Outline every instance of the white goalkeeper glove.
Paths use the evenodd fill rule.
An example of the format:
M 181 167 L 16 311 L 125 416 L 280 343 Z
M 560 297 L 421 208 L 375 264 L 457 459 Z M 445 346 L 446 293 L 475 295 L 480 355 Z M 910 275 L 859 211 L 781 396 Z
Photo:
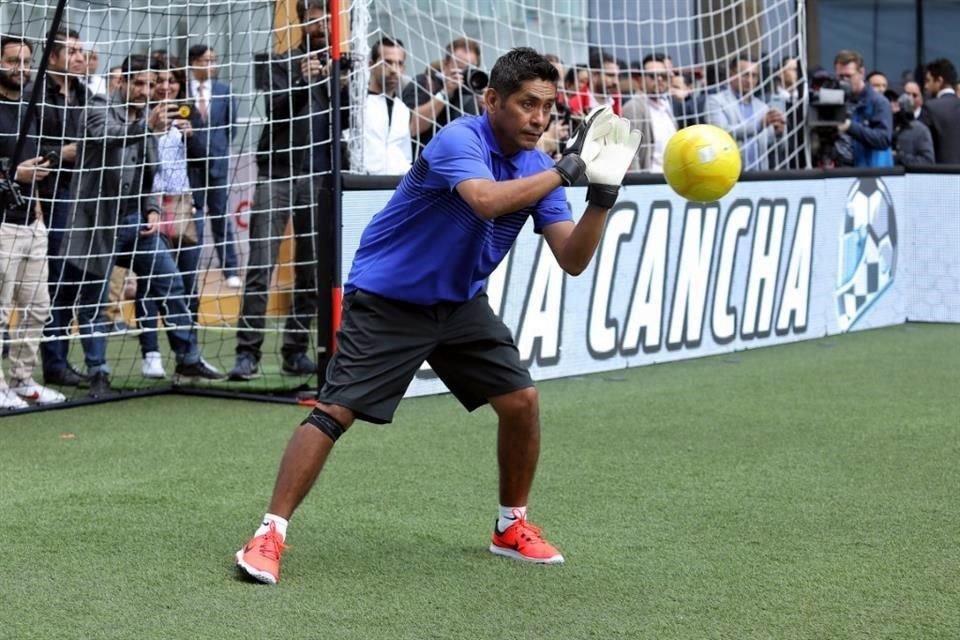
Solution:
M 610 133 L 612 124 L 616 118 L 609 106 L 600 106 L 592 109 L 567 142 L 563 157 L 555 164 L 554 168 L 560 175 L 565 186 L 571 186 L 577 182 L 584 173 L 586 166 L 597 156 L 602 146 L 602 139 Z
M 637 153 L 642 137 L 640 130 L 631 130 L 629 121 L 621 117 L 613 116 L 608 123 L 608 130 L 599 142 L 599 146 L 591 158 L 584 157 L 588 182 L 587 200 L 592 205 L 609 209 L 615 204 L 624 176 Z

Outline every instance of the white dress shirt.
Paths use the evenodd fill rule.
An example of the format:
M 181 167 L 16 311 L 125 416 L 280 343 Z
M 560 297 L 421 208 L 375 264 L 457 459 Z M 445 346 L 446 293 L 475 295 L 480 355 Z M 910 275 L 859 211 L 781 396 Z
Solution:
M 399 97 L 389 97 L 384 94 L 371 94 L 367 95 L 365 106 L 363 133 L 363 165 L 359 170 L 372 175 L 403 175 L 410 169 L 412 162 L 412 144 L 410 130 L 410 110 Z M 392 102 L 392 112 L 387 111 L 387 99 Z
M 651 162 L 650 171 L 656 173 L 662 173 L 664 152 L 669 139 L 677 132 L 677 126 L 674 117 L 671 104 L 668 99 L 658 96 L 648 96 L 648 102 L 654 143 Z

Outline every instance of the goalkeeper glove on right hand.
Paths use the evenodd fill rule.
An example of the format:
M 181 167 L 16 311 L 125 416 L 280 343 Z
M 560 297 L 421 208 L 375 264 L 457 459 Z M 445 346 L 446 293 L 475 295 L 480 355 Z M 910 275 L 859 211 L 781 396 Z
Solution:
M 564 186 L 573 186 L 584 174 L 586 165 L 594 158 L 601 148 L 601 139 L 610 131 L 612 122 L 616 118 L 608 105 L 594 107 L 569 139 L 562 158 L 554 165 L 554 169 L 560 174 Z
M 586 174 L 588 181 L 587 201 L 592 205 L 609 209 L 616 203 L 618 193 L 624 177 L 637 152 L 642 136 L 639 130 L 630 130 L 629 120 L 614 116 L 609 126 L 609 131 L 604 137 L 598 150 L 591 160 L 587 161 Z

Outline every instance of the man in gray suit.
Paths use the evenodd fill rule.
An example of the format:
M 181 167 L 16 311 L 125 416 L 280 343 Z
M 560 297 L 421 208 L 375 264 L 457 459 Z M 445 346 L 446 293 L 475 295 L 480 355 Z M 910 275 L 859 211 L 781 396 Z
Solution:
M 106 334 L 108 330 L 103 310 L 108 301 L 109 276 L 115 263 L 131 269 L 141 277 L 148 277 L 147 296 L 158 304 L 167 327 L 169 340 L 177 358 L 175 385 L 188 378 L 216 379 L 222 376 L 201 358 L 182 279 L 159 231 L 160 203 L 158 195 L 151 192 L 157 153 L 153 132 L 166 130 L 174 114 L 166 109 L 154 109 L 147 115 L 147 104 L 156 75 L 149 67 L 147 56 L 131 55 L 124 61 L 120 89 L 109 97 L 95 97 L 87 108 L 83 130 L 85 134 L 82 170 L 75 174 L 73 192 L 77 194 L 77 203 L 69 215 L 60 251 L 64 262 L 63 281 L 77 284 L 77 316 L 90 384 L 90 396 L 99 397 L 110 391 L 109 367 L 106 361 Z M 58 327 L 58 331 L 67 331 L 70 327 Z
M 775 146 L 781 141 L 786 121 L 782 111 L 770 108 L 762 101 L 752 95 L 755 87 L 759 84 L 759 72 L 757 63 L 743 57 L 736 57 L 728 65 L 728 88 L 706 98 L 706 122 L 720 127 L 731 133 L 739 146 L 744 170 L 769 170 Z

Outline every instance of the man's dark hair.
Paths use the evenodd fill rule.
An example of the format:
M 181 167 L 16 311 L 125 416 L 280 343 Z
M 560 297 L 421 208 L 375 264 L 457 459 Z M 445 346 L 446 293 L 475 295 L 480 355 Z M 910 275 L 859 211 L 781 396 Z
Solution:
M 734 57 L 729 60 L 727 70 L 729 74 L 734 75 L 739 73 L 739 64 L 742 62 L 746 62 L 750 64 L 754 64 L 754 61 L 748 57 L 741 55 L 739 55 Z
M 187 57 L 188 63 L 192 64 L 196 60 L 206 54 L 212 47 L 206 44 L 196 44 L 189 48 Z
M 533 49 L 528 47 L 519 47 L 513 49 L 499 58 L 494 65 L 490 73 L 489 86 L 494 89 L 501 98 L 505 99 L 517 91 L 526 81 L 539 79 L 558 84 L 560 78 L 557 70 L 549 60 Z
M 454 52 L 458 49 L 464 49 L 470 51 L 476 56 L 477 64 L 480 64 L 481 58 L 481 51 L 480 44 L 475 40 L 463 37 L 454 40 L 447 44 L 445 48 L 444 61 L 449 62 L 454 59 Z
M 866 75 L 866 80 L 868 83 L 870 79 L 875 76 L 881 76 L 885 78 L 886 80 L 887 76 L 884 73 L 878 70 L 875 70 L 870 72 L 870 73 Z
M 125 59 L 121 65 L 121 73 L 125 76 L 124 80 L 129 81 L 129 76 L 151 70 L 150 60 L 146 55 L 138 54 L 131 54 Z
M 405 50 L 405 46 L 401 40 L 392 38 L 386 35 L 381 35 L 377 41 L 372 45 L 370 56 L 370 62 L 375 63 L 380 60 L 382 54 L 381 51 L 383 47 L 397 47 Z
M 0 52 L 8 46 L 13 45 L 25 47 L 29 49 L 32 55 L 34 50 L 33 45 L 30 41 L 22 36 L 18 35 L 5 34 L 0 37 Z
M 311 9 L 319 9 L 329 15 L 329 0 L 298 0 L 296 7 L 298 19 L 301 24 L 306 23 L 306 14 Z
M 80 40 L 80 35 L 78 31 L 67 28 L 60 28 L 54 35 L 54 41 L 50 49 L 51 55 L 60 53 L 66 46 L 65 40 L 72 39 Z
M 950 87 L 954 87 L 957 83 L 958 74 L 956 69 L 952 62 L 945 58 L 940 58 L 932 61 L 925 66 L 925 70 L 933 79 L 940 78 Z
M 657 62 L 666 63 L 669 57 L 664 53 L 658 52 L 654 52 L 646 55 L 642 60 L 642 64 L 641 68 L 645 68 L 646 64 L 650 62 Z
M 592 71 L 601 71 L 603 66 L 610 63 L 618 63 L 617 59 L 612 55 L 603 51 L 593 51 L 589 56 L 588 65 Z

